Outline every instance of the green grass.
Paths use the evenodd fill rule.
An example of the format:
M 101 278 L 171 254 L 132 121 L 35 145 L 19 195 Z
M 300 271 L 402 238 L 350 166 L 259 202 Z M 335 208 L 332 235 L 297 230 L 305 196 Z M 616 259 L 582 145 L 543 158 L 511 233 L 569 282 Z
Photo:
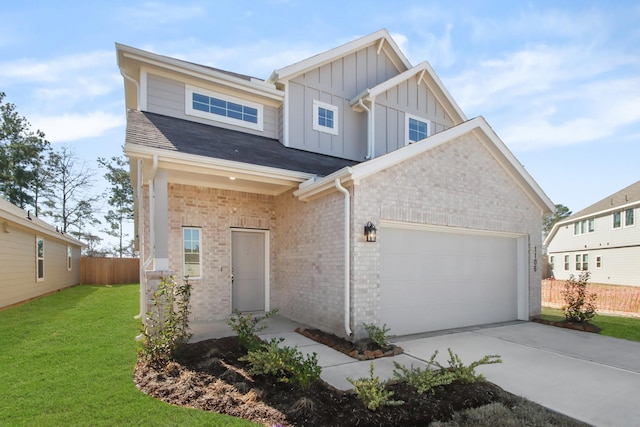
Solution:
M 0 311 L 0 426 L 176 426 L 180 425 L 235 426 L 252 426 L 256 425 L 244 420 L 214 413 L 173 406 L 145 395 L 136 388 L 132 377 L 137 358 L 138 343 L 133 339 L 139 333 L 139 321 L 132 319 L 138 310 L 139 285 L 79 286 L 14 307 Z
M 591 323 L 601 328 L 600 334 L 603 335 L 640 342 L 640 318 L 623 317 L 619 316 L 613 316 L 597 314 L 592 320 Z M 553 321 L 559 321 L 564 320 L 563 310 L 543 307 L 541 318 Z

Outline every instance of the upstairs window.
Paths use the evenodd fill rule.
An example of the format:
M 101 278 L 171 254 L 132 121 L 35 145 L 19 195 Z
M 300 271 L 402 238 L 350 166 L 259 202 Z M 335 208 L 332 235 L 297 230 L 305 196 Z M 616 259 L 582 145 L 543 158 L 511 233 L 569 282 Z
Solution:
M 620 228 L 621 226 L 621 212 L 619 211 L 613 213 L 613 228 Z
M 186 114 L 217 121 L 262 131 L 263 129 L 263 110 L 262 105 L 227 95 L 221 94 L 190 86 L 186 86 Z
M 44 280 L 44 239 L 36 236 L 36 282 L 40 282 Z
M 631 209 L 627 209 L 625 212 L 625 226 L 633 226 L 634 224 L 634 210 L 632 207 Z
M 407 114 L 405 114 L 406 120 L 406 144 L 410 144 L 419 141 L 428 137 L 429 133 L 429 121 Z
M 185 228 L 183 230 L 183 275 L 192 278 L 201 278 L 201 228 Z
M 313 129 L 317 131 L 328 133 L 334 135 L 338 135 L 338 107 L 315 100 L 313 102 Z
M 588 220 L 584 220 L 574 223 L 574 235 L 578 235 L 582 234 L 591 233 L 595 231 L 595 218 L 589 218 Z
M 577 222 L 575 223 L 574 224 L 574 235 L 579 235 L 580 233 L 580 224 L 581 223 Z
M 590 218 L 588 221 L 588 232 L 590 233 L 595 231 L 595 218 Z

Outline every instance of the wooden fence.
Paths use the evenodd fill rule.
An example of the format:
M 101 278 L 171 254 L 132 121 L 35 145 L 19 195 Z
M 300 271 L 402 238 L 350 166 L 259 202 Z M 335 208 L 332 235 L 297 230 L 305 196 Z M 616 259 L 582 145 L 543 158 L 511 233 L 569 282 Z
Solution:
M 113 258 L 91 257 L 81 257 L 81 284 L 104 285 L 135 283 L 139 283 L 140 279 L 139 274 L 139 258 Z
M 588 283 L 587 288 L 588 292 L 597 294 L 596 305 L 598 311 L 640 316 L 640 287 L 634 286 L 624 286 L 597 284 Z M 561 308 L 564 304 L 564 299 L 562 295 L 565 282 L 561 280 L 546 279 L 542 281 L 542 305 L 548 307 Z

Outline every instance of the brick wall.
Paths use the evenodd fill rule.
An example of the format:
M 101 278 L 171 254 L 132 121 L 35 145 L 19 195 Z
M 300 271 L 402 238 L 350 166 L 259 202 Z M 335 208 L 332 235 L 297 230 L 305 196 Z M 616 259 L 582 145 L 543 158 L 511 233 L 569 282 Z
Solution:
M 271 298 L 274 307 L 278 307 L 281 314 L 289 318 L 308 325 L 338 334 L 343 330 L 344 302 L 344 195 L 336 192 L 309 202 L 300 202 L 290 191 L 276 198 L 276 215 L 278 223 L 278 231 L 272 236 L 273 260 Z
M 354 254 L 353 277 L 353 325 L 360 325 L 364 322 L 376 322 L 379 308 L 379 268 L 380 264 L 379 243 L 372 244 L 364 242 L 362 236 L 362 228 L 368 220 L 378 224 L 380 220 L 386 220 L 525 234 L 529 236 L 530 266 L 530 315 L 539 314 L 541 270 L 533 271 L 534 250 L 536 246 L 538 263 L 541 259 L 541 213 L 513 180 L 474 136 L 468 134 L 364 179 L 355 187 L 353 221 L 353 248 Z
M 231 228 L 247 228 L 276 230 L 274 203 L 274 196 L 176 184 L 169 184 L 168 196 L 169 222 L 169 268 L 175 271 L 178 277 L 182 277 L 182 227 L 202 227 L 202 279 L 190 279 L 193 286 L 192 303 L 192 321 L 203 321 L 227 318 L 231 312 Z

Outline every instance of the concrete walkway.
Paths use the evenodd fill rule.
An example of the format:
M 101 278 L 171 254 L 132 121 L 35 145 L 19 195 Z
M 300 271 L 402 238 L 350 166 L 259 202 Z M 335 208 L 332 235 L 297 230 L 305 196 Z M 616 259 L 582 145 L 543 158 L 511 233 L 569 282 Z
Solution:
M 477 371 L 485 374 L 488 380 L 510 392 L 536 402 L 548 408 L 596 426 L 640 426 L 640 343 L 527 322 L 518 322 L 513 324 L 475 328 L 426 336 L 400 337 L 390 340 L 404 349 L 406 353 L 390 358 L 374 360 L 375 374 L 384 380 L 393 377 L 394 361 L 406 366 L 424 367 L 435 350 L 439 350 L 438 361 L 446 365 L 449 348 L 468 364 L 490 354 L 500 355 L 504 363 L 478 367 Z M 286 319 L 275 316 L 268 320 L 270 326 L 259 335 L 266 340 L 276 337 L 284 338 L 283 345 L 296 346 L 304 354 L 317 353 L 323 380 L 337 389 L 346 390 L 353 387 L 347 378 L 368 377 L 370 361 L 357 361 L 337 351 L 292 331 L 299 325 Z M 192 326 L 193 341 L 231 335 L 229 328 L 222 325 L 212 329 L 209 322 L 207 327 Z

